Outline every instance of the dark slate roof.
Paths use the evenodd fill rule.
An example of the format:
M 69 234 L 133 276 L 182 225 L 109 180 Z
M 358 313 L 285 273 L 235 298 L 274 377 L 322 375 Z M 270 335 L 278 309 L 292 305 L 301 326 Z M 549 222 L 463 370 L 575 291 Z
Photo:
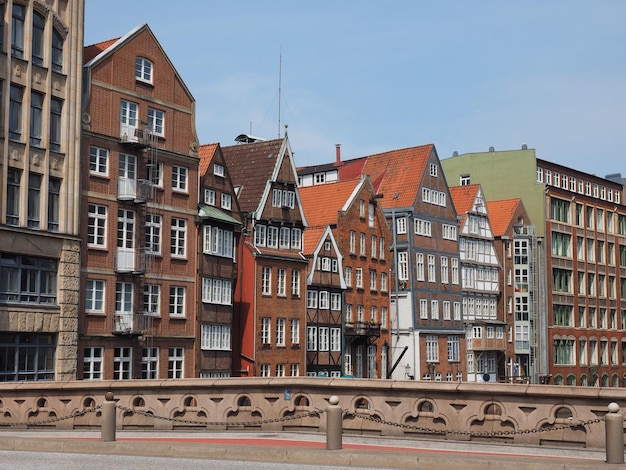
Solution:
M 258 209 L 268 181 L 272 177 L 284 139 L 276 139 L 274 140 L 242 144 L 222 148 L 222 153 L 226 164 L 229 170 L 233 186 L 239 187 L 238 198 L 240 209 L 245 212 L 253 212 Z

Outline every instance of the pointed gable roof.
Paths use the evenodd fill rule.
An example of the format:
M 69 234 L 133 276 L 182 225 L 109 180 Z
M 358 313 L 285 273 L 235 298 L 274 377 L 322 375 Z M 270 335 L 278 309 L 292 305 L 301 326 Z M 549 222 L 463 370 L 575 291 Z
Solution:
M 303 248 L 302 252 L 308 256 L 312 255 L 318 246 L 321 238 L 326 232 L 327 226 L 321 226 L 317 227 L 310 227 L 305 230 L 303 236 Z
M 101 53 L 110 47 L 117 42 L 121 38 L 117 38 L 111 39 L 94 44 L 90 45 L 84 47 L 83 52 L 83 65 L 89 62 Z
M 227 166 L 234 186 L 239 188 L 238 197 L 241 210 L 245 212 L 254 212 L 261 208 L 262 202 L 266 188 L 280 162 L 284 139 L 273 140 L 242 144 L 232 146 L 222 147 L 222 153 Z
M 100 62 L 133 39 L 135 37 L 145 31 L 149 33 L 154 41 L 156 46 L 170 66 L 177 78 L 181 86 L 185 91 L 189 97 L 193 100 L 193 96 L 183 80 L 147 23 L 145 23 L 136 27 L 125 35 L 119 38 L 105 41 L 89 46 L 84 47 L 83 52 L 83 65 L 89 77 L 90 70 Z
M 212 161 L 219 144 L 215 143 L 209 144 L 200 145 L 198 149 L 198 154 L 200 161 L 199 171 L 200 177 L 203 177 L 206 173 Z
M 420 146 L 386 152 L 369 156 L 361 173 L 370 175 L 377 193 L 385 195 L 381 202 L 383 209 L 387 209 L 413 206 L 419 191 L 420 184 L 426 165 L 435 149 L 433 144 Z
M 459 224 L 462 226 L 466 213 L 472 210 L 478 194 L 480 190 L 480 184 L 473 184 L 471 185 L 467 185 L 451 187 L 449 189 L 452 200 L 456 211 L 461 223 Z
M 512 219 L 517 209 L 522 203 L 521 198 L 515 198 L 511 199 L 492 201 L 487 202 L 487 206 L 491 228 L 494 237 L 499 237 L 506 234 L 507 230 L 514 221 Z
M 331 224 L 337 224 L 338 212 L 344 208 L 348 201 L 352 196 L 357 191 L 362 178 L 335 182 L 322 185 L 317 185 L 299 188 L 299 191 L 305 215 L 310 227 L 321 227 Z

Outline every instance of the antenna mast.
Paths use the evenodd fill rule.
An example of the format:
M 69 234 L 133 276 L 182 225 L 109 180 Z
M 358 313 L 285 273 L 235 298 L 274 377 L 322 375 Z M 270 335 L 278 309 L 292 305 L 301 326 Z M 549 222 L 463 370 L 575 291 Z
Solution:
M 281 92 L 282 70 L 282 43 L 280 47 L 279 63 L 279 67 L 278 98 L 278 137 L 280 140 L 281 134 Z

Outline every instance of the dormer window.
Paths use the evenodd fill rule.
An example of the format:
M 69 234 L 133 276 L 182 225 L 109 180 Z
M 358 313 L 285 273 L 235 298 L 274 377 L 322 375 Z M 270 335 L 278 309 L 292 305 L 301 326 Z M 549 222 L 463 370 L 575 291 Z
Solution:
M 154 83 L 153 82 L 153 63 L 147 59 L 142 57 L 136 57 L 136 72 L 135 74 L 136 80 L 150 84 Z
M 224 177 L 224 168 L 223 166 L 218 164 L 214 164 L 214 174 L 215 176 Z

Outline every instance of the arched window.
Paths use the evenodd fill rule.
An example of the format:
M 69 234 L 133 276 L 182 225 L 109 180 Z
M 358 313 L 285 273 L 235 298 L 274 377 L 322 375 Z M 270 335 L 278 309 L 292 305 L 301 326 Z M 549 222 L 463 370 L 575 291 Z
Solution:
M 45 26 L 46 20 L 45 16 L 34 10 L 33 15 L 32 47 L 32 62 L 37 65 L 43 66 L 44 62 L 44 50 Z

